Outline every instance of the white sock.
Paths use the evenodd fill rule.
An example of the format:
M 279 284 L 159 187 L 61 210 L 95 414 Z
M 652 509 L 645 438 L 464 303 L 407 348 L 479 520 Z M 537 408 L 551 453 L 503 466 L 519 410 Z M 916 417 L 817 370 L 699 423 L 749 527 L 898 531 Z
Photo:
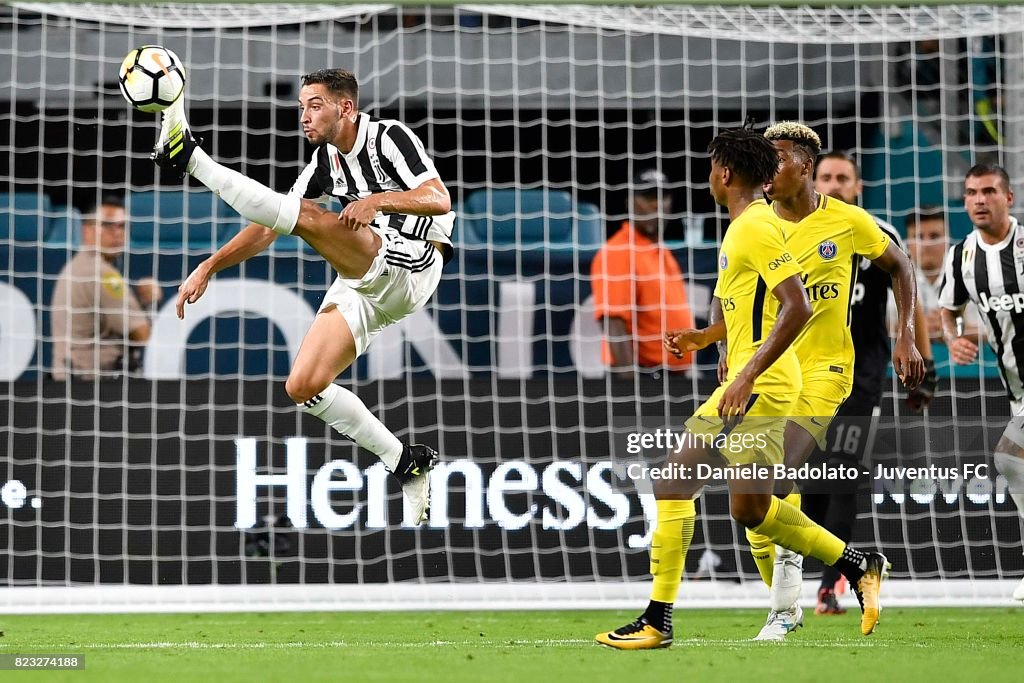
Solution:
M 252 179 L 217 163 L 203 149 L 196 147 L 187 165 L 187 172 L 205 185 L 249 221 L 264 225 L 281 234 L 291 234 L 297 222 L 301 204 L 301 198 L 278 193 Z M 166 140 L 177 125 L 188 126 L 184 111 L 184 96 L 163 112 L 160 141 Z
M 188 172 L 219 196 L 241 215 L 250 221 L 264 225 L 281 234 L 291 234 L 297 222 L 301 203 L 300 198 L 275 192 L 262 184 L 216 162 L 203 149 L 196 147 L 188 165 Z
M 1016 504 L 1019 513 L 1024 519 L 1024 459 L 1006 453 L 996 452 L 994 456 L 995 467 L 1007 480 L 1009 494 Z
M 777 545 L 775 559 L 772 584 L 769 590 L 770 608 L 775 611 L 789 611 L 794 610 L 799 600 L 803 584 L 802 566 L 803 558 L 797 553 Z
M 304 411 L 321 419 L 338 432 L 353 440 L 360 446 L 370 451 L 379 457 L 390 471 L 394 472 L 403 450 L 402 442 L 380 422 L 354 393 L 331 382 L 323 391 L 304 404 L 298 404 Z

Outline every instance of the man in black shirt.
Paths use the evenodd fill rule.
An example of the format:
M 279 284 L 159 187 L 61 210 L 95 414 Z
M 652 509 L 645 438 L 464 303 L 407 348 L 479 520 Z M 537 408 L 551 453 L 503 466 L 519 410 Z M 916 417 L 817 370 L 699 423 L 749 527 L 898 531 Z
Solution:
M 827 451 L 817 450 L 811 457 L 812 462 L 832 461 L 859 467 L 870 445 L 872 418 L 878 413 L 890 360 L 889 335 L 887 325 L 887 306 L 892 280 L 889 274 L 865 260 L 861 264 L 852 295 L 851 332 L 855 350 L 855 361 L 852 393 L 839 410 L 829 429 Z M 810 489 L 804 492 L 802 508 L 808 516 L 845 541 L 850 541 L 857 514 L 856 501 L 857 482 L 844 482 L 848 486 L 840 491 L 833 481 L 827 493 Z M 846 152 L 835 151 L 819 156 L 815 177 L 815 190 L 855 205 L 863 187 L 857 165 Z M 907 396 L 907 407 L 913 412 L 920 412 L 930 404 L 934 394 L 937 378 L 922 307 L 918 300 L 915 311 L 918 349 L 926 365 L 925 381 Z M 841 614 L 845 612 L 836 599 L 835 585 L 841 575 L 826 566 L 818 593 L 817 614 Z M 906 250 L 895 227 L 876 218 L 879 227 L 902 249 Z

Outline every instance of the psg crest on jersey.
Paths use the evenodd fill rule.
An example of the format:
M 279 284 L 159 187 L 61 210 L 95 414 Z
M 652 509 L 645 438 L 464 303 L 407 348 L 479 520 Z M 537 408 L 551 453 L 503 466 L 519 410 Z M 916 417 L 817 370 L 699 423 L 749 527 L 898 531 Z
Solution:
M 819 255 L 825 260 L 831 260 L 837 255 L 838 251 L 837 245 L 832 240 L 825 240 L 819 244 L 818 251 Z
M 722 253 L 720 256 L 720 269 L 725 270 L 728 264 L 728 260 L 726 254 Z

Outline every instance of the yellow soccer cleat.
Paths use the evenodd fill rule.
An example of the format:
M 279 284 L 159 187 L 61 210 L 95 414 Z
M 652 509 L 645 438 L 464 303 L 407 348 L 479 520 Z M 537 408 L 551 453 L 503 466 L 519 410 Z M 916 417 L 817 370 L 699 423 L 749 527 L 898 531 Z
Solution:
M 861 630 L 863 635 L 870 635 L 875 629 L 880 619 L 881 606 L 879 597 L 881 584 L 888 574 L 888 570 L 891 566 L 885 556 L 879 553 L 869 553 L 867 557 L 867 568 L 863 575 L 858 581 L 854 589 L 862 609 Z
M 613 631 L 597 634 L 594 640 L 603 645 L 622 650 L 636 650 L 665 648 L 670 646 L 673 641 L 672 632 L 664 633 L 649 624 L 642 617 L 627 625 Z

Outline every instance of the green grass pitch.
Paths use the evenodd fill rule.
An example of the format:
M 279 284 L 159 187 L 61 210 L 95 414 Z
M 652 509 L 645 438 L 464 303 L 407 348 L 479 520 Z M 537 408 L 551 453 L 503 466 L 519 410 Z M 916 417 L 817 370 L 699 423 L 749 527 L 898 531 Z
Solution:
M 38 673 L 0 671 L 0 680 L 176 682 L 211 681 L 217 683 L 271 681 L 515 681 L 519 683 L 586 681 L 780 681 L 875 682 L 1024 681 L 1024 608 L 982 609 L 886 609 L 876 634 L 865 638 L 858 633 L 858 614 L 823 618 L 807 613 L 805 626 L 782 644 L 749 643 L 764 619 L 763 610 L 676 610 L 676 642 L 671 649 L 645 652 L 618 652 L 593 644 L 592 634 L 631 620 L 636 613 L 608 611 L 301 613 L 0 616 L 0 654 L 85 654 L 86 670 Z

